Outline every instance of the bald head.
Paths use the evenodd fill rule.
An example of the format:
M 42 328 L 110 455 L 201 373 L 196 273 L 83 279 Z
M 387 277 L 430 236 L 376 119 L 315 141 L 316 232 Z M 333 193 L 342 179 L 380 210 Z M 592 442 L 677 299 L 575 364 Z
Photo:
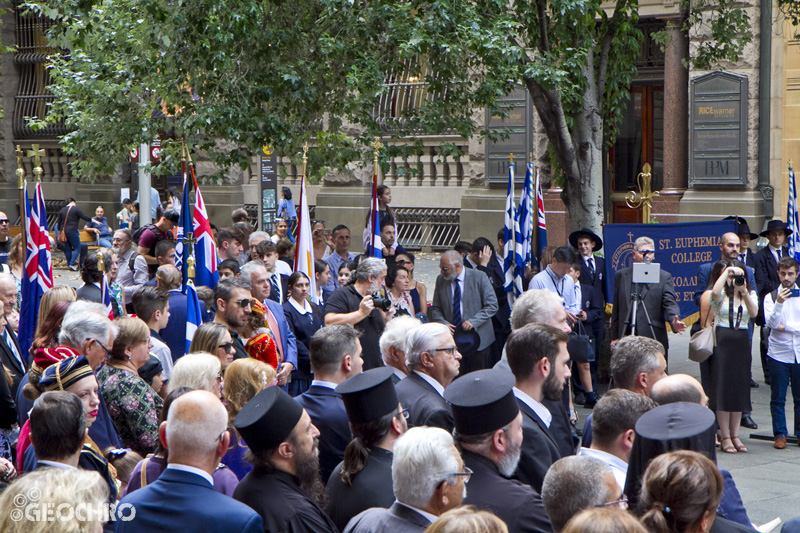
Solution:
M 220 440 L 220 435 L 227 430 L 227 412 L 217 396 L 204 390 L 196 390 L 185 394 L 172 402 L 167 417 L 165 435 L 166 444 L 169 451 L 169 461 L 187 464 L 205 460 L 214 462 L 218 451 Z
M 679 402 L 696 403 L 707 407 L 707 398 L 700 383 L 693 377 L 686 374 L 673 374 L 663 378 L 654 384 L 650 394 L 651 399 L 660 405 Z
M 736 233 L 729 232 L 722 235 L 719 246 L 720 246 L 721 254 L 722 259 L 730 261 L 738 259 L 740 238 Z

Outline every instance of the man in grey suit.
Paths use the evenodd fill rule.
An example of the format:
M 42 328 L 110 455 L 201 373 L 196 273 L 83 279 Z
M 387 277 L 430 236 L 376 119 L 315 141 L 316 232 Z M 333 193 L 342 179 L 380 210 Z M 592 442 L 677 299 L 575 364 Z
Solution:
M 632 282 L 632 267 L 616 271 L 614 283 L 613 306 L 611 328 L 611 344 L 612 350 L 618 340 L 629 333 L 656 339 L 663 345 L 666 354 L 668 350 L 668 340 L 665 322 L 670 322 L 673 332 L 682 333 L 686 326 L 679 319 L 679 310 L 671 274 L 661 269 L 659 282 L 654 284 L 640 284 L 636 287 Z M 648 263 L 655 260 L 655 245 L 651 238 L 643 236 L 636 239 L 633 252 L 634 263 Z M 631 317 L 631 295 L 638 291 L 641 298 L 636 317 Z M 636 331 L 630 331 L 635 319 Z M 648 323 L 648 315 L 652 328 Z
M 440 428 L 421 427 L 411 429 L 394 443 L 392 470 L 393 488 L 396 500 L 389 509 L 373 508 L 362 512 L 350 520 L 343 533 L 368 533 L 380 531 L 390 531 L 394 533 L 421 533 L 444 512 L 461 505 L 471 472 L 466 469 L 451 435 Z
M 498 307 L 497 299 L 487 276 L 479 270 L 463 268 L 463 259 L 459 253 L 451 250 L 444 253 L 440 261 L 440 274 L 437 278 L 430 314 L 431 320 L 446 324 L 450 327 L 463 358 L 461 369 L 461 375 L 477 370 L 487 368 L 490 349 L 495 337 L 491 319 L 497 313 Z

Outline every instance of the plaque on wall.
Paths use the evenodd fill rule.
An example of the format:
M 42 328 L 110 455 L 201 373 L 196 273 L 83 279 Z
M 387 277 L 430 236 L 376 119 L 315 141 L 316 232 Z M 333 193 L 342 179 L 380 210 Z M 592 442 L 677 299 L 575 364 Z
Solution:
M 260 189 L 261 195 L 260 208 L 260 229 L 269 233 L 274 233 L 275 216 L 277 204 L 277 159 L 275 151 L 270 146 L 265 146 L 262 151 L 261 158 L 261 172 Z
M 506 118 L 490 114 L 488 110 L 486 119 L 487 129 L 499 132 L 503 131 L 508 135 L 493 141 L 487 137 L 486 158 L 486 167 L 485 174 L 489 183 L 508 183 L 509 154 L 514 154 L 516 166 L 515 173 L 515 181 L 521 185 L 524 181 L 526 171 L 525 167 L 532 144 L 532 102 L 528 93 L 524 86 L 519 85 L 516 89 L 500 100 L 499 105 L 507 110 L 508 114 Z
M 722 72 L 715 72 L 691 80 L 690 98 L 691 117 L 689 147 L 690 151 L 689 183 L 691 186 L 700 185 L 726 186 L 731 185 L 746 185 L 747 180 L 748 90 L 748 77 Z

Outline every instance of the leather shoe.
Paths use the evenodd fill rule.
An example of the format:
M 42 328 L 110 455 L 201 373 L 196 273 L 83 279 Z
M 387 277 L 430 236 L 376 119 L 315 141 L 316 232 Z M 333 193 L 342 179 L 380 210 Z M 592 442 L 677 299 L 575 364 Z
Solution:
M 776 437 L 775 436 L 774 448 L 777 449 L 785 449 L 786 447 L 786 436 L 780 435 Z
M 759 388 L 759 384 L 751 378 L 750 383 L 750 387 L 755 389 Z
M 749 429 L 754 429 L 752 430 L 758 429 L 758 426 L 749 414 L 747 414 L 742 416 L 741 421 L 741 426 Z

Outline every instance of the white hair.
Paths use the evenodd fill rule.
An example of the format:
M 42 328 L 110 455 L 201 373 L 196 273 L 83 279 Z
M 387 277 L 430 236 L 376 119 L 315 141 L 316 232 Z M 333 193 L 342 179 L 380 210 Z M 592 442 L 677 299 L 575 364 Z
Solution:
M 545 289 L 529 289 L 517 298 L 513 306 L 510 316 L 510 322 L 513 330 L 517 330 L 530 323 L 540 323 L 549 324 L 554 316 L 555 312 L 563 308 L 563 302 L 562 298 L 552 291 Z
M 380 349 L 385 362 L 389 356 L 389 348 L 393 347 L 400 350 L 405 351 L 405 340 L 408 332 L 421 325 L 422 323 L 419 319 L 409 316 L 400 316 L 389 321 L 386 325 L 379 341 Z
M 441 323 L 427 323 L 419 326 L 408 332 L 405 339 L 404 351 L 406 356 L 406 364 L 412 368 L 420 364 L 420 357 L 423 352 L 431 352 L 437 348 L 437 344 L 436 337 L 443 334 L 449 333 L 449 328 L 445 325 Z
M 655 246 L 653 239 L 649 237 L 645 236 L 641 236 L 634 241 L 635 247 L 634 249 L 638 251 L 638 248 L 643 245 L 647 245 L 651 247 Z
M 257 270 L 262 269 L 267 272 L 265 265 L 259 261 L 250 261 L 240 267 L 240 274 L 239 279 L 243 280 L 248 284 L 252 285 L 252 274 Z
M 168 448 L 172 453 L 187 454 L 201 457 L 213 453 L 216 448 L 219 435 L 227 429 L 228 417 L 225 407 L 217 398 L 204 391 L 194 391 L 181 396 L 173 401 L 168 412 L 166 430 L 166 439 Z M 208 398 L 214 401 L 209 403 Z
M 371 257 L 361 261 L 355 271 L 351 273 L 351 279 L 359 282 L 368 281 L 370 276 L 378 277 L 383 271 L 387 270 L 386 262 L 382 259 Z
M 266 232 L 262 231 L 254 231 L 249 235 L 248 244 L 252 244 L 255 238 L 262 237 L 263 237 L 265 241 L 270 239 L 270 235 Z
M 446 257 L 449 259 L 452 266 L 459 265 L 463 265 L 463 256 L 457 251 L 453 250 L 449 250 L 443 253 L 442 257 Z
M 109 349 L 112 347 L 106 345 L 110 336 L 116 337 L 119 331 L 118 327 L 104 314 L 108 312 L 105 307 L 100 304 L 81 301 L 77 301 L 70 304 L 65 314 L 59 335 L 59 343 L 79 349 L 85 340 L 95 339 Z M 98 313 L 98 307 L 102 311 Z
M 399 502 L 418 508 L 425 508 L 430 501 L 436 488 L 443 481 L 455 483 L 454 473 L 459 471 L 459 453 L 450 434 L 441 428 L 423 426 L 410 429 L 395 442 L 393 450 L 392 473 L 394 495 Z
M 204 390 L 209 392 L 213 392 L 215 383 L 221 371 L 221 363 L 218 357 L 205 352 L 195 352 L 183 356 L 176 361 L 173 369 L 169 383 L 169 392 L 182 387 L 187 387 L 193 390 Z
M 5 285 L 9 287 L 13 287 L 16 288 L 16 282 L 14 277 L 9 273 L 2 272 L 4 273 L 0 273 L 0 285 Z

